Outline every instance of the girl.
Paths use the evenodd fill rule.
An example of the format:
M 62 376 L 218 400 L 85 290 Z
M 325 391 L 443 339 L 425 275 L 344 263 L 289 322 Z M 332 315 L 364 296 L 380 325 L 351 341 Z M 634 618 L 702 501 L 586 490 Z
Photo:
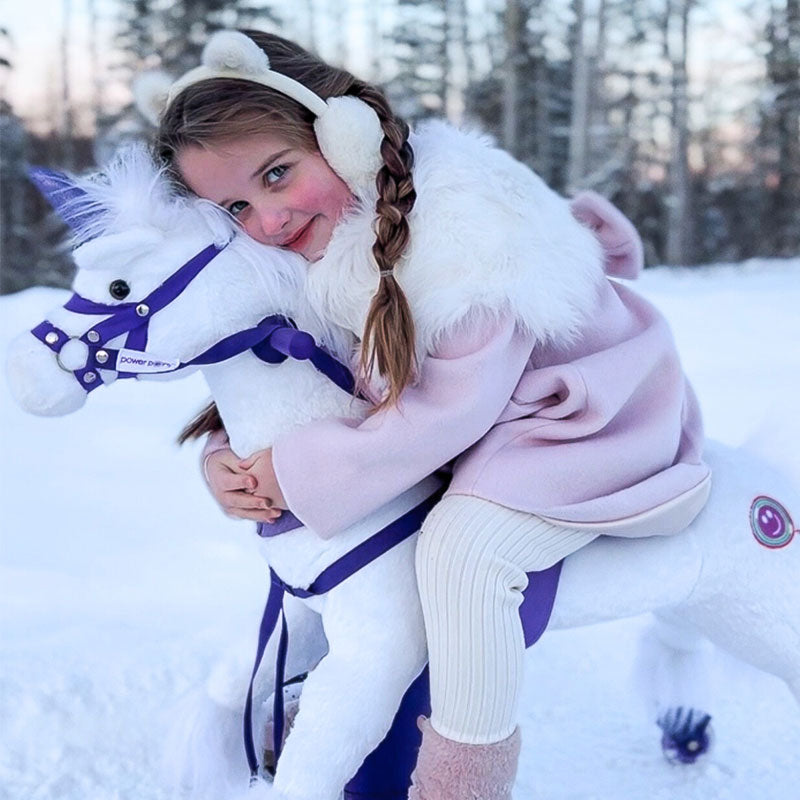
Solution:
M 432 715 L 421 723 L 423 738 L 410 796 L 416 799 L 509 798 L 520 746 L 516 720 L 524 644 L 518 613 L 527 572 L 545 569 L 601 534 L 636 536 L 676 532 L 686 527 L 706 501 L 709 469 L 701 461 L 701 418 L 664 319 L 642 298 L 606 277 L 598 236 L 606 239 L 611 273 L 631 277 L 641 264 L 629 223 L 597 198 L 587 197 L 570 207 L 530 171 L 479 137 L 433 122 L 412 135 L 377 90 L 272 34 L 222 32 L 207 46 L 202 65 L 172 85 L 157 139 L 157 150 L 190 190 L 227 208 L 254 239 L 301 253 L 309 262 L 308 291 L 319 311 L 360 339 L 357 370 L 376 406 L 365 422 L 330 419 L 307 425 L 241 464 L 218 434 L 207 449 L 206 472 L 211 491 L 226 511 L 242 518 L 273 521 L 287 508 L 324 538 L 341 531 L 442 465 L 452 464 L 451 488 L 424 522 L 416 560 L 430 654 Z M 220 425 L 212 410 L 190 425 L 189 435 L 209 431 Z

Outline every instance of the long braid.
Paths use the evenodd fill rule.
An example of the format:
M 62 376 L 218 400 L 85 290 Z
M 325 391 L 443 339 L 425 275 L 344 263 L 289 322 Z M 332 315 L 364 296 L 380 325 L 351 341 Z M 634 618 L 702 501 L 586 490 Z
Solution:
M 412 177 L 414 154 L 408 139 L 409 129 L 407 123 L 393 114 L 383 94 L 376 87 L 358 82 L 357 91 L 350 92 L 372 107 L 378 115 L 384 135 L 380 150 L 385 165 L 377 172 L 376 183 L 379 196 L 376 205 L 375 239 L 372 252 L 380 277 L 378 289 L 371 302 L 362 339 L 361 370 L 368 379 L 376 365 L 380 375 L 387 380 L 388 392 L 376 409 L 395 404 L 403 390 L 413 379 L 415 367 L 415 337 L 413 320 L 408 302 L 393 273 L 410 240 L 410 230 L 407 217 L 417 199 Z

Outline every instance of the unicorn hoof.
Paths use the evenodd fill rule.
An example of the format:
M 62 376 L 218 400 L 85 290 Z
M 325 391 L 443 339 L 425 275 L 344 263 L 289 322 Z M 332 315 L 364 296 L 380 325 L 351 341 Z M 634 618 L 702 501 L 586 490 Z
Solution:
M 662 732 L 661 745 L 664 756 L 671 764 L 693 764 L 710 749 L 712 739 L 711 716 L 697 709 L 678 707 L 669 709 L 656 721 Z

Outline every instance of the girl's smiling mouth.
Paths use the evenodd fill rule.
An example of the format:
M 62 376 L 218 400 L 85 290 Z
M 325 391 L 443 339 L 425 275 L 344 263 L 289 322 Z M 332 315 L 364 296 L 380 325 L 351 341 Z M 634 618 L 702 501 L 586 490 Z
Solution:
M 292 250 L 296 252 L 301 252 L 308 243 L 311 237 L 311 233 L 312 227 L 316 219 L 315 215 L 310 221 L 303 226 L 289 239 L 281 243 L 280 247 Z

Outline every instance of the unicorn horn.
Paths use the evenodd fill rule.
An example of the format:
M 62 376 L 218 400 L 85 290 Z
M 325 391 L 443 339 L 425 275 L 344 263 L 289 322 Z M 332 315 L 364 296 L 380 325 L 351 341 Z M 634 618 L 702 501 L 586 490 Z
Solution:
M 83 243 L 92 237 L 87 235 L 91 229 L 93 221 L 102 214 L 86 192 L 81 188 L 66 174 L 42 167 L 30 167 L 27 171 L 29 178 L 52 207 Z

